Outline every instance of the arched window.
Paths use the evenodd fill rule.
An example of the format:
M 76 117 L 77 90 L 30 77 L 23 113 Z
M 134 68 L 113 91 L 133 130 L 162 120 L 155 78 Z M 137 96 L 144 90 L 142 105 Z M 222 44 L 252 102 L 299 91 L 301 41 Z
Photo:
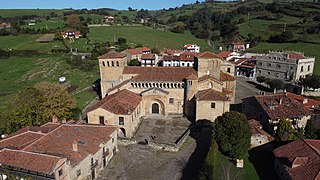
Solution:
M 112 66 L 114 66 L 114 61 L 111 62 Z
M 115 62 L 117 63 L 117 66 L 119 66 L 119 61 Z
M 105 67 L 105 63 L 106 62 L 102 61 L 103 67 Z
M 107 62 L 107 66 L 110 67 L 110 64 L 108 60 Z
M 160 110 L 159 112 L 159 105 L 157 103 L 153 103 L 152 106 L 152 114 L 159 114 Z

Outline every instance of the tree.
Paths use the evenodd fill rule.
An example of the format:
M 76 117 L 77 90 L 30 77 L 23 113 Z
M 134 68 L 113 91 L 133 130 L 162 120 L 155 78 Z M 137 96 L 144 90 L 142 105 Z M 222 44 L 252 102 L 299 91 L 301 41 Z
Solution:
M 320 76 L 316 75 L 310 75 L 312 76 L 308 76 L 302 79 L 301 82 L 302 80 L 302 85 L 309 88 L 316 89 L 320 88 Z
M 119 45 L 123 45 L 127 43 L 127 39 L 125 38 L 119 37 L 117 42 Z
M 287 141 L 296 140 L 298 138 L 297 135 L 297 131 L 293 129 L 292 124 L 289 120 L 283 119 L 281 119 L 277 125 L 277 128 L 275 136 L 278 141 Z
M 255 79 L 257 79 L 257 82 L 262 83 L 266 81 L 266 78 L 263 76 L 259 76 Z
M 69 27 L 76 28 L 80 26 L 81 26 L 81 22 L 79 16 L 80 15 L 72 14 L 68 16 L 67 19 L 67 20 Z
M 54 83 L 46 82 L 41 82 L 34 85 L 34 87 L 25 89 L 19 92 L 14 99 L 12 106 L 12 110 L 9 117 L 13 119 L 10 122 L 10 126 L 21 128 L 22 127 L 34 125 L 41 125 L 49 121 L 54 117 L 63 118 L 61 117 L 68 118 L 72 115 L 72 111 L 76 106 L 75 102 L 68 93 L 66 87 L 62 85 Z
M 270 87 L 270 88 L 274 89 L 274 92 L 276 92 L 276 90 L 283 89 L 285 85 L 283 80 L 279 79 L 266 79 L 266 85 L 267 83 Z
M 63 37 L 60 32 L 56 32 L 58 33 L 55 33 L 54 39 L 60 41 L 64 40 L 63 39 Z
M 315 139 L 320 139 L 320 121 L 315 119 L 311 119 L 307 121 L 307 123 L 305 127 L 305 131 L 304 133 L 306 138 Z
M 140 63 L 138 59 L 132 59 L 132 60 L 128 62 L 128 66 L 140 66 Z
M 232 112 L 227 112 L 220 116 L 216 119 L 213 125 L 213 129 L 214 137 L 218 144 L 220 148 L 222 153 L 232 158 L 242 158 L 246 155 L 248 150 L 250 147 L 251 131 L 247 119 L 245 115 L 239 112 L 231 111 Z

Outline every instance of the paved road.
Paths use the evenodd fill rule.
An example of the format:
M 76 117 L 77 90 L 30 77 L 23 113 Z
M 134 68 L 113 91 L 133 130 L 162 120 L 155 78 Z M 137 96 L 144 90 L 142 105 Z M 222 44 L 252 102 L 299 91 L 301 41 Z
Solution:
M 242 103 L 242 99 L 253 96 L 258 95 L 260 95 L 259 94 L 261 90 L 260 90 L 256 87 L 257 85 L 251 82 L 250 79 L 243 77 L 236 77 L 237 84 L 236 89 L 236 93 L 235 104 L 237 104 Z

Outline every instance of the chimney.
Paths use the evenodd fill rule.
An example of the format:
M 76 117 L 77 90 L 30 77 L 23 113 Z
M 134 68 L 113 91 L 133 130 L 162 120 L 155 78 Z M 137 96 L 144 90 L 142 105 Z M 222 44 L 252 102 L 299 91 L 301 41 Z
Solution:
M 57 116 L 53 116 L 52 118 L 52 122 L 55 123 L 59 122 L 58 121 L 58 120 Z
M 303 101 L 303 105 L 304 104 L 308 103 L 308 99 L 306 97 Z
M 281 105 L 283 101 L 280 97 L 279 102 L 280 106 Z
M 78 151 L 78 145 L 76 141 L 74 141 L 72 145 L 73 151 Z
M 63 118 L 62 121 L 63 124 L 66 124 L 67 122 L 66 118 Z

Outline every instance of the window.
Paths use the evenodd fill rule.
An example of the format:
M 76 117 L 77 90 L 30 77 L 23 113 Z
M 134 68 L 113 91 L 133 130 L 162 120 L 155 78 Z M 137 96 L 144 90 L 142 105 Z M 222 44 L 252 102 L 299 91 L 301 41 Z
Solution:
M 59 176 L 62 176 L 63 174 L 63 170 L 61 168 L 58 173 L 59 173 Z
M 117 66 L 119 66 L 119 61 L 115 62 L 117 63 Z
M 77 172 L 77 176 L 78 178 L 81 174 L 81 169 L 78 169 Z
M 281 65 L 277 64 L 276 68 L 277 67 L 279 70 L 281 67 Z
M 261 70 L 258 70 L 258 74 L 261 74 Z
M 119 125 L 124 125 L 124 117 L 119 117 Z
M 213 101 L 211 104 L 211 108 L 215 108 L 216 105 Z
M 227 68 L 227 72 L 230 73 L 231 72 L 231 68 Z
M 271 73 L 272 72 L 268 71 L 267 74 L 270 75 Z
M 308 66 L 308 71 L 312 70 L 311 69 L 311 66 L 309 64 Z
M 99 121 L 101 125 L 105 125 L 104 116 L 99 116 Z
M 258 65 L 261 66 L 262 66 L 262 62 L 259 62 Z
M 94 158 L 91 158 L 91 165 L 95 164 L 94 163 Z
M 103 66 L 105 67 L 105 63 L 106 62 L 102 61 Z
M 114 61 L 111 62 L 112 66 L 114 66 Z
M 169 98 L 169 103 L 172 104 L 174 103 L 174 98 Z
M 112 138 L 112 143 L 114 143 L 114 138 Z
M 108 60 L 107 62 L 107 66 L 110 67 L 110 64 Z
M 302 65 L 301 67 L 301 72 L 305 71 L 304 70 L 304 67 Z
M 290 69 L 293 70 L 293 66 L 290 66 Z
M 267 67 L 271 67 L 271 63 L 266 64 L 269 66 Z

